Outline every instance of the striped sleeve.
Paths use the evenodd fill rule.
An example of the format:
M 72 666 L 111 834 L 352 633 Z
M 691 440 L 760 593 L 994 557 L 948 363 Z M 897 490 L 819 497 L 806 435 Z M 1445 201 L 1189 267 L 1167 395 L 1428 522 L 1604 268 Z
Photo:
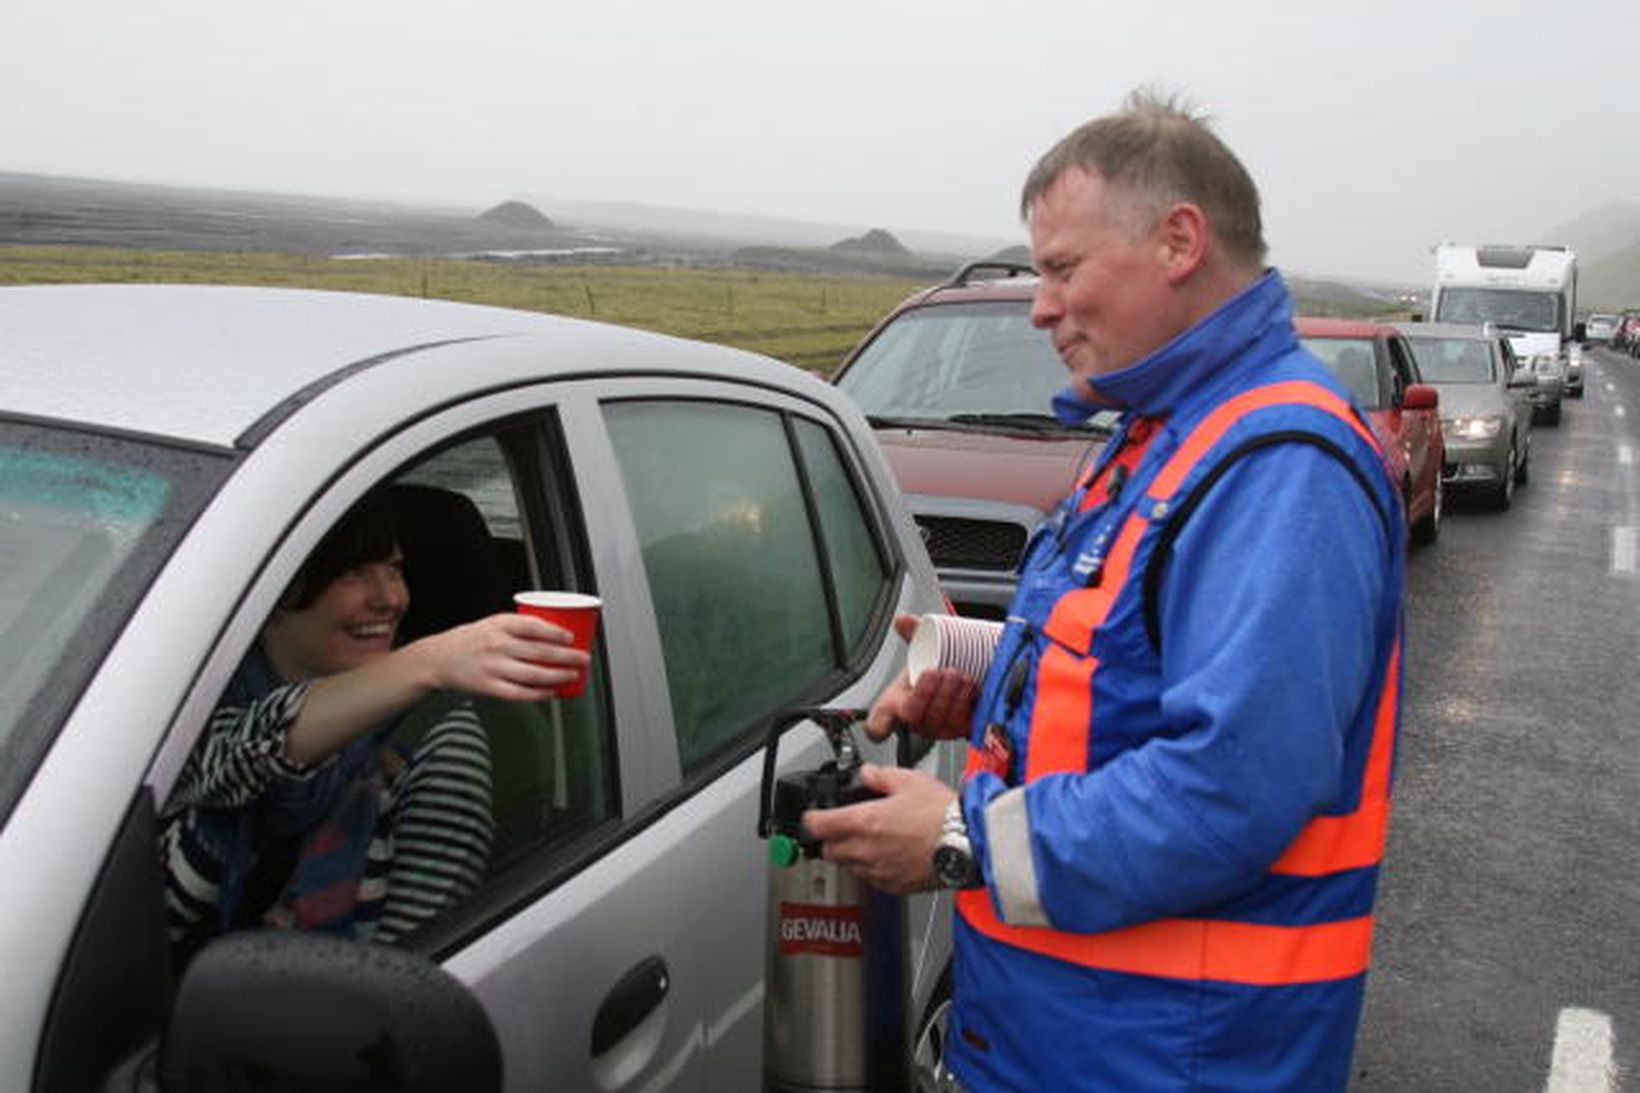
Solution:
M 484 879 L 494 838 L 494 825 L 491 808 L 491 762 L 487 739 L 474 707 L 465 701 L 447 712 L 425 737 L 391 790 L 386 816 L 385 847 L 373 845 L 360 900 L 379 903 L 379 913 L 361 908 L 361 919 L 374 919 L 373 940 L 393 944 L 474 891 Z
M 224 873 L 224 863 L 202 838 L 197 823 L 197 812 L 189 810 L 172 816 L 162 827 L 160 835 L 160 853 L 165 874 L 164 905 L 168 937 L 172 945 L 181 942 L 211 917 L 220 896 Z
M 303 779 L 324 764 L 304 768 L 285 759 L 285 736 L 299 715 L 309 690 L 306 682 L 283 686 L 246 707 L 221 707 L 214 714 L 201 742 L 191 753 L 168 805 L 168 811 L 190 807 L 235 807 L 259 799 L 274 783 Z

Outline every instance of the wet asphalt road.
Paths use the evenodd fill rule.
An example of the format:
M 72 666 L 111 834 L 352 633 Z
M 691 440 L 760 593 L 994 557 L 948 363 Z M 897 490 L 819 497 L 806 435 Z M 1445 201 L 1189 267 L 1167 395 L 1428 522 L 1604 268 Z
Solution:
M 1491 1091 L 1640 1089 L 1640 576 L 1635 555 L 1640 524 L 1640 362 L 1609 350 L 1586 352 L 1586 396 L 1565 401 L 1561 425 L 1535 428 L 1530 478 L 1505 514 L 1453 499 L 1438 543 L 1415 551 L 1409 561 L 1405 712 L 1389 854 L 1381 886 L 1373 973 L 1356 1054 L 1354 1091 L 1484 1090 Z M 1608 1029 L 1611 1067 L 1601 1075 Z

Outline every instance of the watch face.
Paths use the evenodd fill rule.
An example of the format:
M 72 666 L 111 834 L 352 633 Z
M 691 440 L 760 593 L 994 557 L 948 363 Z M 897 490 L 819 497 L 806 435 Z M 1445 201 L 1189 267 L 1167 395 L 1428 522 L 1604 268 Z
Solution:
M 976 886 L 979 880 L 979 875 L 976 863 L 970 853 L 956 847 L 941 845 L 935 849 L 933 861 L 936 876 L 942 885 L 949 888 L 964 888 Z

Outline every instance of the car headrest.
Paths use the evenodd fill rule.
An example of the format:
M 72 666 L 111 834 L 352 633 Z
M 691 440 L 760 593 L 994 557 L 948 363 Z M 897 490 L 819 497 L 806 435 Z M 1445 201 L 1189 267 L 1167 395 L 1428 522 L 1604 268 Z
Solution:
M 420 484 L 397 483 L 389 487 L 400 522 L 399 533 L 411 603 L 400 629 L 401 641 L 408 641 L 511 608 L 510 595 L 497 551 L 484 518 L 470 498 L 458 492 Z

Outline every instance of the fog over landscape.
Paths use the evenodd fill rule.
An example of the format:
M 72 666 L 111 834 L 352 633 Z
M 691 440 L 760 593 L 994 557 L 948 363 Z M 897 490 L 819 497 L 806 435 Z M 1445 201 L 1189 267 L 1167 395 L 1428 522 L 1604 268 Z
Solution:
M 578 6 L 509 0 L 359 0 L 252 7 L 195 0 L 57 0 L 0 7 L 0 38 L 11 47 L 0 75 L 0 171 L 397 202 L 476 211 L 521 198 L 558 220 L 593 207 L 681 208 L 820 225 L 813 242 L 880 227 L 930 250 L 954 238 L 999 247 L 1024 241 L 1016 209 L 1019 185 L 1035 157 L 1077 123 L 1116 107 L 1130 88 L 1151 83 L 1179 93 L 1210 113 L 1262 187 L 1272 261 L 1295 272 L 1424 285 L 1439 240 L 1561 242 L 1550 235 L 1588 233 L 1615 256 L 1640 237 L 1640 147 L 1630 119 L 1640 86 L 1630 3 L 1578 0 L 1547 7 L 1516 2 L 1180 2 L 1161 7 L 1056 0 L 1011 8 L 968 0 L 874 4 L 845 0 L 808 8 L 733 0 L 661 5 L 625 0 Z

